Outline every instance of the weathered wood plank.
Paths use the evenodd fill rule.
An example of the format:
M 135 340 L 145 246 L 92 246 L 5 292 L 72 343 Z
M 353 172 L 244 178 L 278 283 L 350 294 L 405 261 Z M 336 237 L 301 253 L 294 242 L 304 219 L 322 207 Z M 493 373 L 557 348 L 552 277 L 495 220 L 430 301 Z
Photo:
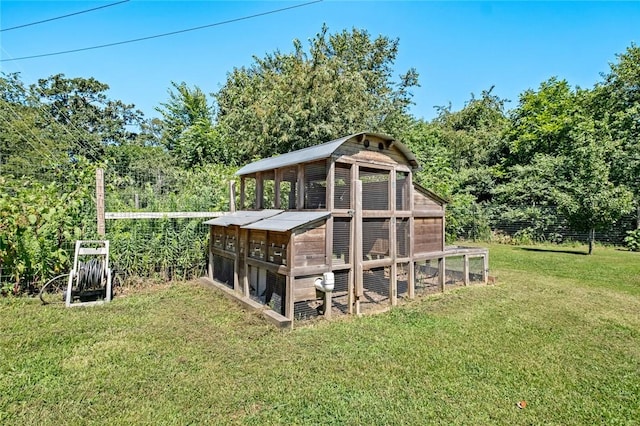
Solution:
M 213 218 L 222 216 L 229 213 L 223 212 L 105 212 L 105 219 L 110 220 L 148 219 L 177 218 Z

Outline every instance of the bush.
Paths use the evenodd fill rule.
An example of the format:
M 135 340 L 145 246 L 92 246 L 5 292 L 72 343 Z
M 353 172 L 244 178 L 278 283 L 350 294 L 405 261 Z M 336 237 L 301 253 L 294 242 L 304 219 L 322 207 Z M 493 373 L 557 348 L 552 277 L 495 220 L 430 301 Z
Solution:
M 632 251 L 640 251 L 640 229 L 638 229 L 631 231 L 627 231 L 627 237 L 625 237 L 624 241 L 626 245 L 627 248 Z

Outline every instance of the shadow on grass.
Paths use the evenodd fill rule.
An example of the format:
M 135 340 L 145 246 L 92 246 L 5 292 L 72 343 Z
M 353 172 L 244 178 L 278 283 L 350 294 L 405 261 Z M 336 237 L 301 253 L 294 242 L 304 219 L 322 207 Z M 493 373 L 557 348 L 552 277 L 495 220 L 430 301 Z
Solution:
M 562 249 L 551 249 L 535 248 L 521 247 L 520 249 L 522 250 L 535 252 L 554 253 L 563 253 L 568 254 L 581 255 L 585 256 L 589 253 L 585 251 L 572 250 Z

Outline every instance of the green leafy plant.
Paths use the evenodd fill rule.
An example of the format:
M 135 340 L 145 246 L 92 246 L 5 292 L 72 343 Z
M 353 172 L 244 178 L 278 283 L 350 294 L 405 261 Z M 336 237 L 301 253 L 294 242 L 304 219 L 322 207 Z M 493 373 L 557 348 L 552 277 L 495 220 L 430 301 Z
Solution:
M 632 251 L 640 251 L 640 228 L 632 231 L 627 231 L 627 237 L 625 237 L 624 241 L 626 245 L 627 248 Z

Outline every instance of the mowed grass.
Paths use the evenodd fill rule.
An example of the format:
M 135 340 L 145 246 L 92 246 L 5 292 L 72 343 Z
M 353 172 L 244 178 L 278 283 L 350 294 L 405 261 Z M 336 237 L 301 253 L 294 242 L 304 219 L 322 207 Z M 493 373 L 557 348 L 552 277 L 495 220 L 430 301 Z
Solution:
M 640 423 L 640 254 L 598 247 L 592 257 L 563 252 L 564 248 L 551 246 L 522 247 L 491 245 L 491 274 L 498 277 L 497 285 L 468 287 L 408 302 L 385 313 L 373 316 L 340 318 L 330 322 L 320 321 L 282 333 L 208 288 L 193 282 L 140 291 L 100 307 L 67 309 L 24 298 L 0 300 L 0 424 L 367 424 L 492 424 L 623 425 Z M 515 403 L 526 400 L 527 408 L 519 409 Z

